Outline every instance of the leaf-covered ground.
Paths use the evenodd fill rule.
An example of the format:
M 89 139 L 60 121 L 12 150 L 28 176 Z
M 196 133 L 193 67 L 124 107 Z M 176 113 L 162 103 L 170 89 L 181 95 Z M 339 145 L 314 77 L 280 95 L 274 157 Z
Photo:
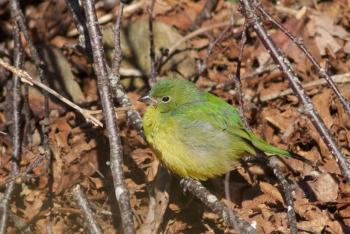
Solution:
M 10 204 L 11 213 L 7 233 L 14 233 L 29 229 L 34 233 L 47 233 L 48 227 L 52 228 L 53 233 L 87 233 L 83 218 L 70 190 L 76 184 L 81 184 L 94 211 L 97 222 L 105 233 L 121 232 L 120 217 L 115 199 L 112 179 L 108 164 L 109 152 L 106 130 L 90 125 L 79 113 L 53 97 L 50 102 L 49 139 L 52 161 L 49 167 L 44 159 L 37 165 L 32 164 L 44 156 L 43 139 L 40 126 L 44 113 L 44 99 L 41 93 L 31 87 L 29 94 L 30 113 L 22 111 L 22 154 L 20 162 L 20 173 L 15 179 L 17 185 Z M 350 233 L 350 186 L 346 183 L 336 162 L 309 119 L 304 115 L 298 99 L 289 88 L 288 83 L 271 59 L 255 33 L 250 29 L 244 51 L 241 73 L 245 115 L 255 132 L 272 144 L 292 151 L 312 161 L 313 165 L 307 165 L 295 159 L 284 158 L 284 173 L 289 180 L 294 190 L 295 209 L 300 233 Z M 193 24 L 207 1 L 190 1 L 158 0 L 154 9 L 155 21 L 165 23 L 168 27 L 157 29 L 155 38 L 157 53 L 160 47 L 170 48 L 179 40 L 202 29 L 201 33 L 190 36 L 177 48 L 186 49 L 161 72 L 165 77 L 172 69 L 185 76 L 197 73 L 196 60 L 206 61 L 207 71 L 203 72 L 197 83 L 198 87 L 212 92 L 233 104 L 238 104 L 232 76 L 235 72 L 239 51 L 239 40 L 244 20 L 238 9 L 238 4 L 219 0 L 214 9 L 200 25 Z M 78 41 L 78 35 L 71 15 L 64 1 L 21 1 L 31 35 L 47 67 L 50 87 L 81 106 L 89 110 L 101 110 L 96 79 L 87 54 L 73 47 Z M 331 1 L 312 1 L 284 0 L 277 3 L 263 1 L 261 5 L 292 33 L 303 39 L 307 48 L 334 79 L 343 95 L 350 100 L 350 2 L 345 0 Z M 212 179 L 203 184 L 243 218 L 256 226 L 260 233 L 288 233 L 287 208 L 281 188 L 271 170 L 260 163 L 247 163 L 231 171 L 229 183 L 230 199 L 224 195 L 224 178 Z M 267 29 L 279 48 L 287 54 L 321 117 L 330 130 L 343 154 L 350 157 L 350 120 L 339 101 L 324 81 L 299 49 L 279 31 L 266 22 Z M 131 202 L 137 230 L 144 228 L 149 202 L 149 187 L 155 179 L 159 162 L 126 117 L 124 109 L 116 109 L 123 147 L 125 182 L 131 194 Z M 125 32 L 123 50 L 125 59 L 122 64 L 122 81 L 135 108 L 143 114 L 145 106 L 136 100 L 149 89 L 146 76 L 140 78 L 133 75 L 149 73 L 147 11 L 150 1 L 134 0 L 125 7 L 124 22 Z M 171 179 L 170 201 L 160 226 L 160 233 L 232 233 L 223 220 L 190 194 L 182 190 L 177 177 Z M 12 133 L 11 74 L 0 67 L 0 132 L 0 155 L 0 185 L 3 192 L 11 179 L 10 173 L 13 150 Z M 12 25 L 8 1 L 0 1 L 0 53 L 2 58 L 12 58 L 13 50 Z M 118 11 L 118 1 L 96 1 L 97 14 L 102 21 L 103 33 L 108 34 Z M 26 41 L 22 37 L 26 53 L 24 69 L 37 78 Z M 222 37 L 208 58 L 208 48 L 218 37 Z M 106 52 L 111 59 L 111 45 L 104 38 Z M 145 22 L 132 29 L 126 25 L 141 21 Z M 233 20 L 234 26 L 223 35 L 220 35 Z M 96 111 L 96 116 L 103 121 L 102 114 Z M 160 41 L 170 34 L 168 41 Z M 127 42 L 135 47 L 127 49 Z

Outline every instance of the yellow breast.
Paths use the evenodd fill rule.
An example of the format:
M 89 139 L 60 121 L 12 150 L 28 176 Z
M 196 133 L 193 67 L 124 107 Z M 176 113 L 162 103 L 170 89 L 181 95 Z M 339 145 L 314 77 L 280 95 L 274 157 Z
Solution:
M 146 138 L 159 160 L 170 170 L 182 177 L 190 177 L 195 179 L 204 180 L 221 174 L 229 170 L 230 166 L 226 163 L 221 163 L 218 166 L 218 162 L 217 158 L 214 160 L 211 159 L 205 160 L 200 159 L 190 148 L 181 141 L 178 123 L 174 117 L 168 116 L 164 116 L 154 107 L 149 107 L 146 112 L 143 118 Z

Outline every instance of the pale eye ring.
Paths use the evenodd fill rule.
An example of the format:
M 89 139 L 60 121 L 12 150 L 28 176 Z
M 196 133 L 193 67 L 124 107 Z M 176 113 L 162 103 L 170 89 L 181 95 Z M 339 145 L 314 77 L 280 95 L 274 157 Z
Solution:
M 168 96 L 163 96 L 161 99 L 161 100 L 163 103 L 167 103 L 172 99 Z

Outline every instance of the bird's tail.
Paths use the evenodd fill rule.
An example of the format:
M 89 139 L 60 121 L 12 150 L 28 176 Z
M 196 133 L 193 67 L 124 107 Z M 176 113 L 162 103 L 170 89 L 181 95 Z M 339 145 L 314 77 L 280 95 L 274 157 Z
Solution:
M 269 156 L 273 156 L 291 157 L 301 161 L 311 166 L 313 166 L 313 162 L 308 159 L 307 159 L 302 156 L 292 152 L 287 151 L 271 145 L 265 141 L 258 137 L 252 132 L 248 131 L 244 129 L 236 129 L 233 133 L 244 139 L 255 148 L 260 151 L 264 152 L 265 155 Z
M 287 156 L 292 156 L 292 153 L 286 150 L 281 149 L 277 147 L 271 145 L 265 141 L 259 138 L 252 133 L 249 132 L 250 138 L 250 140 L 254 147 L 255 147 L 261 151 L 268 155 Z

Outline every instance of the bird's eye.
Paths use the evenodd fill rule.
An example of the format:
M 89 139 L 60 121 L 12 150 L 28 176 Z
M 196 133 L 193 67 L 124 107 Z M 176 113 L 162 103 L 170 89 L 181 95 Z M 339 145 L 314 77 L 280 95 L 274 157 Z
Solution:
M 161 99 L 162 102 L 164 103 L 168 103 L 170 101 L 170 97 L 168 96 L 163 96 Z

